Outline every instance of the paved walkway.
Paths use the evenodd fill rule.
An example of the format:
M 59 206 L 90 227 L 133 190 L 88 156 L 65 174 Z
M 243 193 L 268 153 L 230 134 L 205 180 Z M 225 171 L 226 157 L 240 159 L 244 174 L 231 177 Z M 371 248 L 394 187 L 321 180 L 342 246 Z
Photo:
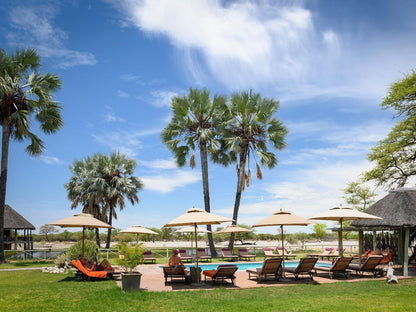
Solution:
M 205 283 L 203 274 L 202 279 L 203 285 L 199 286 L 189 285 L 180 280 L 175 280 L 172 282 L 165 283 L 162 267 L 161 269 L 162 264 L 148 264 L 138 266 L 137 269 L 143 274 L 141 280 L 141 288 L 145 291 L 174 291 L 212 289 L 222 287 L 229 289 L 236 289 L 260 287 L 278 287 L 302 284 L 312 284 L 335 283 L 347 280 L 343 277 L 335 277 L 334 279 L 330 279 L 328 275 L 323 272 L 319 272 L 317 277 L 315 274 L 313 277 L 313 281 L 307 276 L 301 276 L 299 280 L 295 281 L 293 277 L 290 273 L 286 274 L 287 278 L 286 280 L 257 282 L 257 280 L 252 279 L 248 280 L 248 273 L 244 271 L 236 271 L 235 287 L 230 283 L 217 283 L 213 284 L 210 278 Z M 351 274 L 347 281 L 354 282 L 374 279 L 372 274 L 365 274 L 364 277 L 358 276 L 354 274 Z M 120 288 L 121 286 L 121 280 L 119 276 L 116 280 Z M 375 279 L 385 280 L 385 277 L 378 277 Z M 412 272 L 414 277 L 416 272 Z M 261 262 L 258 267 L 261 267 Z

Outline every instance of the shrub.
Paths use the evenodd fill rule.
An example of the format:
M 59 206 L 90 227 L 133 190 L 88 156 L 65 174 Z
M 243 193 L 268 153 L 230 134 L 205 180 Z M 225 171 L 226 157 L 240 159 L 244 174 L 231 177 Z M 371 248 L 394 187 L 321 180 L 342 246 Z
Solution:
M 78 259 L 79 257 L 82 253 L 82 241 L 79 242 L 70 247 L 68 251 L 58 256 L 55 262 L 55 263 L 58 267 L 64 265 L 65 261 L 70 262 L 73 260 Z M 92 241 L 86 240 L 84 243 L 84 256 L 92 260 L 96 257 L 97 257 L 99 252 L 98 247 L 96 243 Z
M 138 265 L 142 263 L 143 263 L 143 254 L 145 250 L 142 246 L 143 243 L 137 244 L 136 246 L 132 247 L 129 246 L 125 243 L 121 243 L 118 245 L 118 249 L 120 253 L 120 256 L 118 260 L 117 258 L 117 263 L 122 267 L 124 271 L 131 272 Z

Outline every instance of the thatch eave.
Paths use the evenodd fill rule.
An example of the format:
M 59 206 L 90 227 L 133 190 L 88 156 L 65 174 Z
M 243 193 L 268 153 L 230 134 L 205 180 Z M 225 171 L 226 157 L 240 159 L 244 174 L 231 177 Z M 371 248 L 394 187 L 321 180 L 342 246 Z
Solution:
M 368 208 L 365 212 L 383 218 L 380 220 L 367 219 L 359 220 L 355 220 L 350 224 L 355 227 L 368 228 L 373 228 L 395 229 L 403 227 L 416 227 L 416 188 L 402 188 L 391 192 Z
M 24 230 L 26 229 L 33 230 L 37 229 L 33 225 L 17 212 L 12 208 L 8 205 L 6 203 L 4 211 L 4 229 L 7 230 Z

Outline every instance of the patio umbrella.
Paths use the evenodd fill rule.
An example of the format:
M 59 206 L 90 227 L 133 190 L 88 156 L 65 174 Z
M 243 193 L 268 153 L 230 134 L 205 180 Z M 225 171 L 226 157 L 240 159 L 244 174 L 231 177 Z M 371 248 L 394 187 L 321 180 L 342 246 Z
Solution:
M 317 215 L 308 218 L 308 219 L 319 220 L 323 220 L 338 221 L 340 224 L 340 229 L 339 250 L 339 256 L 343 256 L 342 239 L 342 225 L 343 221 L 351 220 L 368 219 L 381 219 L 381 218 L 373 215 L 362 212 L 352 208 L 345 207 L 339 206 L 341 207 L 336 207 L 332 208 L 327 211 Z
M 252 230 L 241 227 L 240 227 L 236 225 L 230 225 L 225 228 L 216 232 L 216 234 L 234 233 L 247 232 L 252 232 L 250 231 Z M 231 250 L 233 249 L 234 245 L 234 239 L 232 242 Z
M 178 217 L 164 225 L 164 227 L 187 226 L 192 225 L 194 229 L 195 239 L 196 266 L 196 270 L 198 273 L 198 258 L 197 247 L 198 249 L 197 240 L 197 226 L 199 225 L 216 224 L 220 224 L 224 222 L 231 222 L 234 220 L 227 218 L 210 213 L 209 213 L 199 208 L 192 207 L 194 208 L 189 209 L 182 215 Z M 198 279 L 197 284 L 200 283 Z
M 189 226 L 185 227 L 175 231 L 175 232 L 180 233 L 194 233 L 194 227 L 192 226 Z M 206 233 L 211 232 L 207 230 L 197 227 L 197 233 Z M 193 247 L 193 240 L 191 240 L 191 250 Z
M 63 227 L 63 228 L 68 227 L 83 227 L 82 248 L 82 257 L 84 253 L 85 228 L 113 228 L 112 226 L 100 220 L 95 218 L 91 214 L 81 213 L 80 214 L 76 214 L 70 217 L 49 223 L 47 224 Z
M 252 227 L 275 226 L 280 226 L 281 231 L 282 245 L 282 254 L 283 278 L 284 276 L 284 255 L 285 251 L 284 244 L 284 237 L 283 226 L 306 226 L 312 223 L 314 223 L 302 217 L 293 215 L 289 212 L 280 210 L 275 212 L 270 216 L 254 224 Z
M 138 242 L 138 235 L 141 234 L 149 234 L 158 235 L 158 233 L 151 230 L 140 225 L 135 225 L 131 227 L 121 231 L 118 233 L 135 233 L 136 235 L 136 245 Z

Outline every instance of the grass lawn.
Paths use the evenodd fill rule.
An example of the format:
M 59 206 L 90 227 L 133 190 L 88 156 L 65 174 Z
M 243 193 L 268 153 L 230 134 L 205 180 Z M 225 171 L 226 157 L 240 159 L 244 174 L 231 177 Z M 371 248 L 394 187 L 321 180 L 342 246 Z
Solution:
M 399 284 L 391 285 L 383 281 L 367 281 L 350 283 L 346 282 L 318 285 L 299 285 L 284 287 L 275 287 L 229 290 L 220 287 L 214 290 L 168 292 L 153 292 L 123 293 L 113 280 L 89 282 L 76 281 L 73 274 L 54 274 L 44 273 L 37 271 L 26 271 L 0 272 L 0 311 L 7 311 L 157 311 L 306 311 L 409 311 L 416 311 L 416 279 L 400 280 Z

